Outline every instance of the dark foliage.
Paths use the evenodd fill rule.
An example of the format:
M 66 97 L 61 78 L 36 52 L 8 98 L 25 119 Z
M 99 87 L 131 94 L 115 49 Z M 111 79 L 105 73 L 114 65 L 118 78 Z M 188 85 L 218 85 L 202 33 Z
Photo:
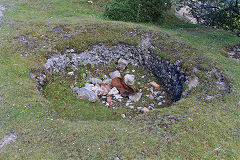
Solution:
M 114 0 L 106 9 L 104 15 L 104 16 L 109 18 L 113 20 L 129 21 L 134 22 L 155 22 L 159 20 L 162 16 L 165 11 L 171 8 L 171 1 L 169 0 Z
M 240 31 L 240 7 L 239 0 L 221 0 L 223 1 L 215 0 L 179 0 L 177 4 L 181 7 L 186 7 L 186 6 L 190 8 L 190 12 L 195 19 L 196 17 L 196 19 L 199 24 L 203 24 L 209 26 L 216 26 L 239 33 Z

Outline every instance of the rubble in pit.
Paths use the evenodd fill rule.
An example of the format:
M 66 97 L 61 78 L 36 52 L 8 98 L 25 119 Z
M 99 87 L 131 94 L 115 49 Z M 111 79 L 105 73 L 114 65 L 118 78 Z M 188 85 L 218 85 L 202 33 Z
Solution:
M 165 88 L 157 84 L 154 80 L 154 76 L 137 74 L 141 69 L 137 69 L 137 71 L 133 70 L 129 71 L 128 68 L 125 72 L 124 70 L 127 65 L 123 68 L 121 73 L 117 70 L 109 73 L 105 72 L 104 78 L 99 78 L 98 76 L 94 78 L 89 78 L 86 83 L 82 86 L 76 87 L 73 88 L 73 94 L 76 94 L 77 98 L 81 99 L 85 99 L 91 102 L 95 102 L 99 101 L 105 106 L 109 108 L 115 109 L 118 107 L 124 107 L 129 110 L 139 112 L 146 113 L 150 111 L 164 106 L 168 106 L 170 102 L 167 93 L 165 92 Z M 128 78 L 130 74 L 130 79 Z M 135 84 L 138 83 L 138 85 Z
M 147 70 L 151 73 L 157 78 L 157 82 L 163 85 L 167 90 L 170 95 L 172 101 L 176 101 L 180 100 L 183 90 L 183 86 L 186 80 L 185 71 L 182 70 L 180 61 L 176 61 L 175 63 L 171 63 L 165 59 L 159 57 L 152 54 L 152 50 L 155 48 L 150 44 L 149 39 L 141 41 L 138 47 L 132 46 L 125 44 L 120 44 L 112 47 L 108 47 L 104 44 L 100 44 L 89 47 L 89 49 L 79 54 L 74 53 L 69 56 L 59 54 L 52 56 L 40 70 L 37 74 L 31 71 L 31 77 L 35 77 L 37 83 L 37 87 L 41 94 L 42 88 L 50 79 L 54 74 L 63 72 L 64 68 L 71 67 L 77 70 L 80 65 L 90 65 L 94 66 L 99 65 L 107 65 L 118 61 L 120 62 L 116 69 L 122 70 L 122 68 L 125 65 L 123 59 L 127 60 L 129 65 L 138 67 L 142 67 Z

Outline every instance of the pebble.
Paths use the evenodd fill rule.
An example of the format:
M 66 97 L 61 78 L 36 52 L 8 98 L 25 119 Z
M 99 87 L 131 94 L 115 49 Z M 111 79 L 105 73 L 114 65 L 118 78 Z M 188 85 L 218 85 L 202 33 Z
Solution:
M 136 79 L 135 75 L 130 74 L 126 74 L 124 77 L 124 82 L 128 85 L 133 85 L 135 82 L 135 77 Z
M 130 104 L 131 103 L 126 103 L 126 106 L 129 106 Z
M 240 101 L 239 99 L 238 104 L 240 107 Z
M 137 93 L 133 95 L 128 96 L 130 97 L 128 98 L 133 102 L 137 102 L 141 99 L 142 95 L 142 93 Z
M 119 94 L 115 94 L 114 97 L 118 100 L 122 99 L 123 97 Z
M 109 75 L 111 78 L 112 79 L 116 78 L 117 77 L 121 77 L 121 75 L 119 71 L 117 69 L 116 71 L 109 73 Z
M 160 102 L 158 104 L 159 106 L 163 104 L 164 103 Z
M 152 81 L 151 83 L 150 81 L 150 85 L 151 85 L 156 89 L 160 89 L 160 84 L 159 86 L 156 82 Z
M 114 160 L 120 160 L 120 158 L 116 157 L 115 156 Z
M 134 106 L 127 106 L 129 107 L 127 108 L 134 109 Z
M 149 110 L 153 110 L 154 108 L 151 106 L 148 107 Z
M 74 74 L 74 72 L 68 72 L 68 75 L 73 76 Z
M 142 107 L 137 107 L 137 110 L 140 111 L 144 108 Z
M 123 118 L 126 118 L 126 115 L 125 114 L 121 114 L 122 119 Z
M 161 93 L 160 91 L 157 91 L 152 93 L 155 95 L 157 95 Z
M 206 96 L 206 100 L 209 100 L 215 98 L 212 96 Z
M 117 67 L 120 71 L 124 71 L 126 67 L 129 63 L 130 62 L 122 58 L 121 57 L 118 61 L 118 66 Z
M 145 113 L 149 112 L 149 109 L 145 107 L 144 108 L 143 107 L 141 111 L 144 113 Z
M 66 52 L 69 53 L 74 53 L 76 51 L 73 49 L 67 49 Z

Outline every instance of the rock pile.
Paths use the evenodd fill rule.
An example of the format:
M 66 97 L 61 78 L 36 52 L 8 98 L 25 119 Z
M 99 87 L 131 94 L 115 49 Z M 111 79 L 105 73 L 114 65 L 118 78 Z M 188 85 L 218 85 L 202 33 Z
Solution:
M 134 90 L 132 86 L 136 84 L 136 76 L 132 74 L 125 74 L 123 78 L 119 70 L 109 73 L 109 79 L 105 74 L 104 79 L 96 78 L 91 78 L 85 83 L 83 87 L 79 88 L 80 87 L 73 87 L 73 93 L 76 94 L 77 98 L 81 99 L 85 99 L 91 102 L 101 101 L 105 106 L 114 108 L 116 103 L 120 103 L 122 104 L 126 103 L 125 106 L 130 109 L 139 111 L 145 113 L 149 112 L 150 110 L 154 109 L 155 105 L 160 106 L 166 101 L 162 99 L 164 98 L 160 90 L 160 86 L 155 82 L 151 82 L 147 84 L 151 86 L 146 89 L 150 94 L 143 93 L 143 89 L 138 89 Z M 120 69 L 120 65 L 122 73 L 128 65 L 128 61 L 122 58 L 121 61 L 119 59 L 117 69 Z M 142 100 L 143 96 L 153 103 L 149 105 L 145 105 L 144 102 L 147 100 Z M 141 106 L 136 106 L 137 102 L 140 102 Z M 122 62 L 125 62 L 124 66 Z M 129 71 L 124 72 L 129 73 Z

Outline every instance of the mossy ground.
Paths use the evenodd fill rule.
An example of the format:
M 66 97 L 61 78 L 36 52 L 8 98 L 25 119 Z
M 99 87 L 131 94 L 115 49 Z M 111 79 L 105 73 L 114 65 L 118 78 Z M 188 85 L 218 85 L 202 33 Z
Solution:
M 10 9 L 4 12 L 6 16 L 4 21 L 1 25 L 0 36 L 1 43 L 0 52 L 0 140 L 11 132 L 18 134 L 18 140 L 3 148 L 0 155 L 0 159 L 112 159 L 117 156 L 121 159 L 239 159 L 240 142 L 240 117 L 240 110 L 238 104 L 240 93 L 240 67 L 239 62 L 225 56 L 223 46 L 239 44 L 240 38 L 222 30 L 190 25 L 160 26 L 149 24 L 140 24 L 106 21 L 101 18 L 106 1 L 102 0 L 90 4 L 85 0 L 47 0 L 43 1 L 25 0 L 13 1 L 0 0 L 0 3 L 6 5 Z M 39 96 L 35 88 L 35 83 L 29 77 L 29 70 L 42 64 L 52 53 L 63 53 L 65 49 L 72 48 L 79 52 L 84 50 L 90 45 L 98 43 L 117 44 L 121 42 L 136 46 L 144 34 L 153 35 L 155 44 L 160 50 L 155 53 L 170 60 L 183 59 L 183 66 L 189 75 L 195 66 L 204 73 L 215 67 L 226 72 L 231 83 L 231 93 L 208 100 L 202 100 L 200 96 L 215 92 L 213 87 L 205 83 L 206 77 L 203 73 L 201 81 L 203 85 L 198 87 L 188 97 L 181 100 L 169 107 L 138 116 L 134 119 L 120 119 L 115 115 L 110 114 L 111 111 L 95 110 L 103 113 L 98 117 L 94 112 L 81 118 L 72 109 L 59 111 L 63 116 L 55 117 L 50 111 L 55 105 L 45 97 Z M 177 124 L 167 120 L 161 120 L 163 116 L 181 117 Z M 96 104 L 90 104 L 84 101 L 78 101 L 79 105 L 84 104 L 91 108 L 100 107 Z M 59 89 L 59 94 L 68 92 L 64 87 L 57 85 Z M 53 32 L 54 27 L 63 27 L 59 32 Z M 167 123 L 171 125 L 167 128 L 162 128 Z M 72 98 L 66 96 L 67 101 Z M 27 54 L 27 57 L 20 55 Z

